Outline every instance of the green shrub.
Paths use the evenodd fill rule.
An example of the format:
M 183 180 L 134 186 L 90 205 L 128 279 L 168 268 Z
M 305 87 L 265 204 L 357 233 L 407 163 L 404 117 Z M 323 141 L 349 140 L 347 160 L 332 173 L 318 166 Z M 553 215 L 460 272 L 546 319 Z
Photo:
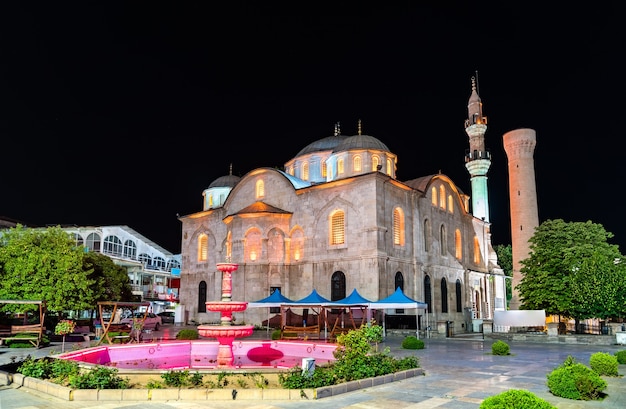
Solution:
M 69 384 L 72 388 L 81 389 L 125 389 L 129 388 L 130 384 L 129 380 L 122 378 L 117 375 L 119 369 L 102 366 L 98 366 L 85 373 L 69 376 Z
M 179 340 L 192 340 L 199 339 L 199 334 L 197 330 L 191 329 L 181 329 L 176 335 L 176 339 Z
M 626 364 L 626 350 L 620 350 L 615 353 L 615 355 L 619 364 Z
M 407 349 L 424 349 L 425 345 L 423 341 L 415 336 L 407 336 L 402 342 L 402 348 Z
M 279 329 L 275 329 L 271 334 L 271 339 L 274 340 L 280 340 L 281 338 L 281 330 Z
M 608 353 L 602 352 L 596 352 L 591 355 L 590 360 L 590 366 L 592 370 L 593 370 L 601 376 L 607 376 L 618 377 L 618 364 L 617 357 Z
M 505 342 L 501 340 L 498 340 L 492 344 L 492 354 L 495 355 L 509 355 L 510 353 L 510 349 L 509 345 Z
M 592 369 L 580 363 L 576 362 L 573 357 L 569 356 L 564 363 L 547 375 L 547 386 L 552 394 L 559 397 L 576 400 L 596 400 L 601 399 L 603 395 L 602 391 L 607 388 L 607 383 Z
M 543 399 L 526 390 L 518 390 L 512 389 L 496 395 L 484 399 L 479 408 L 480 409 L 553 409 L 557 408 Z

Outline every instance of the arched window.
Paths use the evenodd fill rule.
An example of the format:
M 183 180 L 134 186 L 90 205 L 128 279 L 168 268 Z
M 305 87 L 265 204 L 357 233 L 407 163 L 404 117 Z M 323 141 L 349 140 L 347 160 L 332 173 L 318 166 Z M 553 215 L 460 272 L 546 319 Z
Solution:
M 208 236 L 205 234 L 200 234 L 198 238 L 198 262 L 204 262 L 208 260 Z
M 431 244 L 431 239 L 432 235 L 430 222 L 427 218 L 424 222 L 423 237 L 424 235 L 424 251 L 427 252 L 429 251 Z
M 447 287 L 447 283 L 445 278 L 441 278 L 441 303 L 442 313 L 447 313 L 448 311 L 448 298 Z
M 444 185 L 440 185 L 439 190 L 439 206 L 443 209 L 445 210 L 446 206 L 446 196 L 445 187 Z
M 432 313 L 432 295 L 431 280 L 430 278 L 427 274 L 424 279 L 424 283 L 425 301 L 427 304 L 427 309 L 428 313 Z
M 440 230 L 440 244 L 441 246 L 440 251 L 442 256 L 446 256 L 447 245 L 446 234 L 446 230 L 444 225 L 441 225 Z
M 244 247 L 244 257 L 246 261 L 253 262 L 261 258 L 262 245 L 261 238 L 261 232 L 257 228 L 253 228 L 247 231 L 245 236 Z
M 377 171 L 379 170 L 378 167 L 380 165 L 380 161 L 378 157 L 379 156 L 373 156 L 372 159 L 372 171 Z
M 209 208 L 213 207 L 213 194 L 209 194 L 208 200 L 208 204 Z
M 302 175 L 301 179 L 304 180 L 308 180 L 309 178 L 309 164 L 308 162 L 304 162 L 302 165 Z
M 454 196 L 450 195 L 448 197 L 448 210 L 450 213 L 454 213 L 454 204 L 453 197 Z
M 345 222 L 344 211 L 338 210 L 331 215 L 330 220 L 330 244 L 334 245 L 345 244 Z
M 105 238 L 104 243 L 104 248 L 103 253 L 112 255 L 117 256 L 121 256 L 123 253 L 123 245 L 120 239 L 116 236 L 110 235 Z
M 461 282 L 458 278 L 456 281 L 456 312 L 462 312 L 462 287 Z
M 478 265 L 481 263 L 480 244 L 478 239 L 475 235 L 474 237 L 473 256 L 474 263 Z
M 437 199 L 438 195 L 437 194 L 437 190 L 435 186 L 434 185 L 431 189 L 431 202 L 433 206 L 437 206 L 438 205 L 438 201 Z
M 345 275 L 342 271 L 337 271 L 332 274 L 331 280 L 331 301 L 335 301 L 340 300 L 346 297 L 346 280 Z
M 321 167 L 322 167 L 321 171 L 322 173 L 322 177 L 325 178 L 327 177 L 327 165 L 326 161 L 322 161 Z
M 206 311 L 207 288 L 207 285 L 205 281 L 201 281 L 199 284 L 198 291 L 198 301 L 197 312 L 201 313 L 205 313 Z
M 405 224 L 403 211 L 399 208 L 395 208 L 393 212 L 393 235 L 394 245 L 404 246 L 405 242 Z
M 361 171 L 362 163 L 361 157 L 357 155 L 353 159 L 353 168 L 355 172 L 359 172 Z
M 344 172 L 344 161 L 343 159 L 339 159 L 337 162 L 337 171 L 338 175 L 342 175 Z
M 100 252 L 101 243 L 101 239 L 99 234 L 95 233 L 92 233 L 87 236 L 86 245 L 86 246 L 89 251 Z
M 258 179 L 256 183 L 256 199 L 260 199 L 264 197 L 265 195 L 264 185 L 264 181 L 262 179 Z
M 459 229 L 455 229 L 455 256 L 458 260 L 462 260 L 462 242 L 461 233 Z
M 137 258 L 137 247 L 135 243 L 131 240 L 126 240 L 124 244 L 124 257 L 129 259 L 136 260 Z
M 391 159 L 389 157 L 386 162 L 387 163 L 387 167 L 386 171 L 387 175 L 393 175 L 393 164 Z

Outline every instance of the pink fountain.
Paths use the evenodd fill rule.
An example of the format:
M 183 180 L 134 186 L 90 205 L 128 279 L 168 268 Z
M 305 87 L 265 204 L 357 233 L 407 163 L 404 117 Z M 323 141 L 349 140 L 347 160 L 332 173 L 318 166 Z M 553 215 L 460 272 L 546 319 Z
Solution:
M 232 273 L 238 269 L 238 264 L 234 263 L 226 262 L 224 263 L 217 263 L 217 269 L 222 272 L 222 294 L 221 301 L 213 301 L 206 302 L 206 307 L 209 311 L 221 313 L 220 325 L 216 326 L 206 325 L 202 325 L 197 327 L 199 335 L 203 337 L 216 338 L 219 344 L 217 358 L 217 368 L 233 368 L 234 357 L 233 352 L 233 342 L 235 338 L 248 337 L 253 333 L 254 326 L 237 325 L 233 325 L 232 318 L 233 313 L 247 310 L 247 302 L 240 302 L 232 301 Z

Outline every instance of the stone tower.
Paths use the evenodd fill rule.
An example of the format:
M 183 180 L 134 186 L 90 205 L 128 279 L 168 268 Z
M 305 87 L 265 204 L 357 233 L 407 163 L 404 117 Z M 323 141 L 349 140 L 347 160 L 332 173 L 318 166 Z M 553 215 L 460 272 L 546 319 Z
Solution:
M 536 132 L 532 129 L 517 129 L 504 134 L 503 139 L 504 146 L 508 159 L 509 187 L 511 231 L 512 249 L 513 277 L 512 285 L 513 289 L 513 294 L 510 304 L 512 310 L 519 309 L 521 303 L 518 292 L 515 288 L 521 281 L 521 261 L 528 257 L 529 251 L 529 241 L 539 224 L 538 219 L 538 209 L 535 180 L 534 163 L 533 155 L 536 144 Z

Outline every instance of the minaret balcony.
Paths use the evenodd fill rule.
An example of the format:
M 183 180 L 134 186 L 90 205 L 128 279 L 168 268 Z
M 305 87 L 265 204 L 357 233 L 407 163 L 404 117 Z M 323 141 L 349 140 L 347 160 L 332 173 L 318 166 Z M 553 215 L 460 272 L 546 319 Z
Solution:
M 465 158 L 465 162 L 467 162 L 475 160 L 491 160 L 490 153 L 488 150 L 482 151 L 474 150 L 475 151 L 466 150 Z

